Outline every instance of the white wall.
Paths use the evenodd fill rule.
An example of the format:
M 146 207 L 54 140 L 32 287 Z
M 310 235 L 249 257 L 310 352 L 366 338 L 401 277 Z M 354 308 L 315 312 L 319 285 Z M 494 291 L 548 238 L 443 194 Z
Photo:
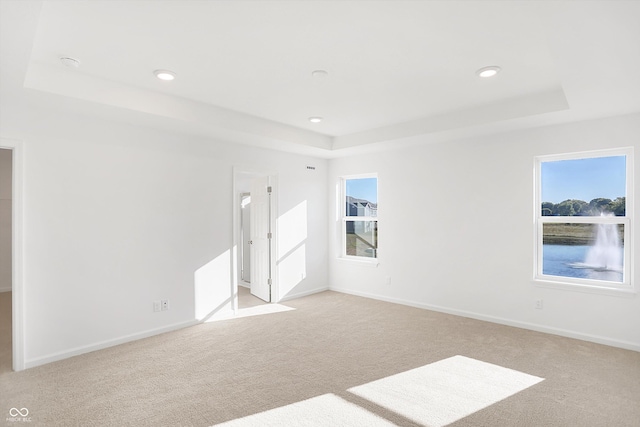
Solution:
M 633 146 L 637 157 L 640 147 L 640 114 L 524 131 L 334 160 L 330 165 L 329 185 L 334 187 L 338 176 L 377 172 L 379 179 L 379 266 L 375 268 L 336 260 L 337 239 L 331 238 L 330 271 L 331 288 L 342 291 L 587 339 L 640 350 L 640 298 L 611 296 L 537 287 L 533 282 L 533 174 L 534 156 L 548 154 Z M 638 265 L 640 246 L 638 222 L 635 218 L 634 265 Z M 544 299 L 544 309 L 533 309 L 535 299 Z M 640 199 L 640 189 L 636 173 L 635 200 Z M 333 197 L 329 213 L 335 221 L 335 202 Z M 332 237 L 337 235 L 338 223 L 332 221 Z M 392 284 L 385 284 L 389 276 Z
M 533 228 L 533 155 L 627 146 L 639 147 L 640 119 L 638 115 L 566 125 L 340 159 L 324 160 L 183 136 L 91 118 L 32 108 L 23 128 L 0 128 L 0 134 L 24 141 L 24 242 L 25 360 L 28 367 L 195 322 L 197 284 L 201 287 L 211 311 L 230 310 L 232 264 L 233 166 L 278 172 L 278 276 L 284 298 L 326 289 L 328 283 L 339 290 L 640 349 L 640 302 L 638 297 L 625 298 L 540 288 L 532 284 Z M 376 269 L 336 261 L 337 248 L 331 236 L 336 235 L 334 189 L 338 175 L 377 172 L 379 177 L 380 265 Z M 152 300 L 170 299 L 170 311 L 153 313 Z M 509 211 L 509 216 L 493 215 L 496 204 Z M 544 298 L 544 310 L 533 310 L 533 301 Z M 638 232 L 633 240 L 638 249 Z
M 242 165 L 255 169 L 264 168 L 278 173 L 279 187 L 278 210 L 284 213 L 304 202 L 309 207 L 306 257 L 296 260 L 306 272 L 306 277 L 286 289 L 291 296 L 325 289 L 327 282 L 326 161 L 278 152 L 169 134 L 154 130 L 40 109 L 33 107 L 23 129 L 0 129 L 24 142 L 24 170 L 25 360 L 28 367 L 165 330 L 194 323 L 196 307 L 195 295 L 205 295 L 198 301 L 199 307 L 219 312 L 231 309 L 233 165 Z M 169 299 L 170 311 L 153 312 L 152 300 Z M 312 173 L 305 168 L 311 163 L 318 168 Z
M 12 287 L 12 187 L 12 151 L 8 149 L 0 149 L 0 292 L 10 291 Z

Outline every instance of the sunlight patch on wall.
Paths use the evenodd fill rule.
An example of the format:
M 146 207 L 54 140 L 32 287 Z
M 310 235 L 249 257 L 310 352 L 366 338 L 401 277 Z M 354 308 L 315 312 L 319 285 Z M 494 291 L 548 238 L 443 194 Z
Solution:
M 195 315 L 196 319 L 201 321 L 208 318 L 217 312 L 222 311 L 226 309 L 231 310 L 231 285 L 230 250 L 228 250 L 198 269 L 194 274 L 195 288 Z
M 306 240 L 307 236 L 307 201 L 305 200 L 279 217 L 277 221 L 278 237 L 278 260 L 285 256 Z
M 277 260 L 279 292 L 280 297 L 285 296 L 290 292 L 301 282 L 306 278 L 306 251 L 305 242 L 307 238 L 307 201 L 305 200 L 279 217 L 277 221 L 278 233 L 278 252 Z
M 357 426 L 378 427 L 395 426 L 392 423 L 368 411 L 333 394 L 326 394 L 309 399 L 230 421 L 216 425 L 227 427 L 239 427 L 290 426 L 307 427 L 328 426 Z
M 279 287 L 280 295 L 285 296 L 301 282 L 306 278 L 306 246 L 303 244 L 285 258 L 280 261 L 278 265 L 279 281 Z
M 445 426 L 528 388 L 545 379 L 462 356 L 455 356 L 425 366 L 404 372 L 349 389 L 348 391 L 422 425 L 433 427 Z

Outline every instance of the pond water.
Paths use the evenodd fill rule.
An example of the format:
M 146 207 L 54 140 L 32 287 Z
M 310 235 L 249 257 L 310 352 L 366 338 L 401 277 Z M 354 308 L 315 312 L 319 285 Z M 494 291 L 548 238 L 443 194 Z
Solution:
M 543 247 L 543 274 L 548 275 L 609 281 L 616 282 L 623 282 L 623 275 L 622 271 L 618 271 L 606 270 L 598 268 L 590 268 L 584 264 L 588 253 L 592 246 L 586 245 L 561 245 L 545 244 Z M 618 247 L 620 259 L 622 259 L 624 248 Z M 621 270 L 620 267 L 615 270 Z

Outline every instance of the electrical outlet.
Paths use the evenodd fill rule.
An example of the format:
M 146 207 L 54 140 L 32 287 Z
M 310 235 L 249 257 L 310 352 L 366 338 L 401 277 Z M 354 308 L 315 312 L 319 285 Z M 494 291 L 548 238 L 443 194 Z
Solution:
M 164 311 L 168 310 L 169 308 L 169 301 L 167 300 L 161 300 L 161 310 Z
M 539 299 L 535 301 L 535 308 L 538 309 L 543 309 L 543 300 L 541 299 Z
M 385 284 L 388 286 L 392 285 L 391 284 L 391 276 L 386 276 L 385 280 Z
M 161 303 L 161 301 L 160 300 L 156 300 L 154 301 L 153 302 L 153 310 L 154 312 L 158 312 L 162 310 Z

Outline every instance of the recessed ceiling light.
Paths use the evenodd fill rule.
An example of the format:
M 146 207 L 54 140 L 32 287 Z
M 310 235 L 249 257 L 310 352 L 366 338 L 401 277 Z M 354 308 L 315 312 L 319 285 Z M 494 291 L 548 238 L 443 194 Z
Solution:
M 498 66 L 488 66 L 480 69 L 476 71 L 477 76 L 484 78 L 487 78 L 492 77 L 498 74 L 501 70 L 502 69 Z
M 313 123 L 320 123 L 323 119 L 324 118 L 320 117 L 314 116 L 316 117 L 309 117 L 309 121 Z
M 170 81 L 175 79 L 176 75 L 174 72 L 167 70 L 163 70 L 159 69 L 154 71 L 155 76 L 159 79 L 162 80 L 166 81 Z
M 60 60 L 62 64 L 70 68 L 79 68 L 80 64 L 80 61 L 74 58 L 70 57 L 60 57 Z
M 316 70 L 312 72 L 312 77 L 319 79 L 323 79 L 327 77 L 328 77 L 328 72 L 325 70 Z

